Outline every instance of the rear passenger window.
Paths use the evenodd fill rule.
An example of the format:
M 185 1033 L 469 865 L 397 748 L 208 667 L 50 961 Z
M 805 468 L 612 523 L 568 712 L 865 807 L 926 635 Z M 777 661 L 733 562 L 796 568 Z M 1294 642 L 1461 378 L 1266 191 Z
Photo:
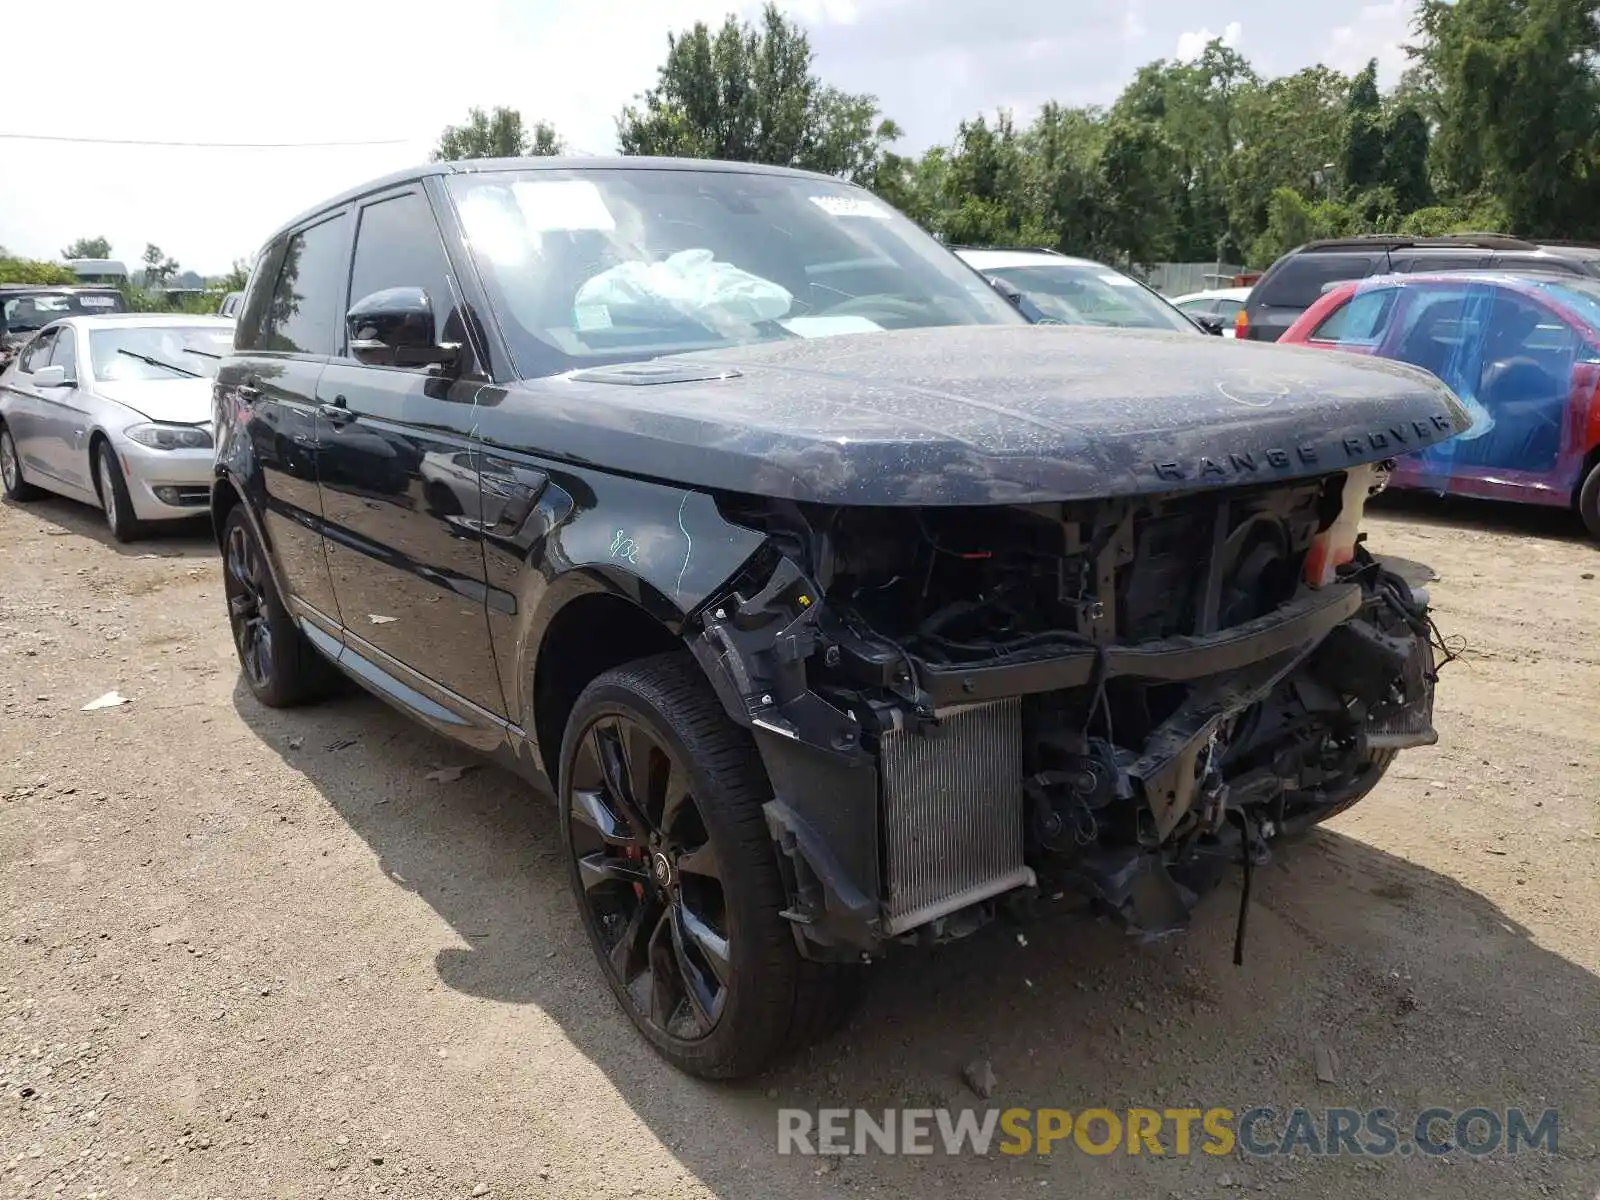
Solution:
M 1381 340 L 1388 327 L 1395 304 L 1398 289 L 1387 287 L 1360 292 L 1324 320 L 1310 336 L 1311 340 L 1372 345 Z
M 1416 252 L 1402 257 L 1398 255 L 1392 256 L 1395 271 L 1405 273 L 1445 272 L 1486 267 L 1491 263 L 1491 254 L 1487 252 L 1438 251 L 1434 252 Z
M 1317 301 L 1328 284 L 1366 277 L 1379 265 L 1380 257 L 1370 255 L 1331 254 L 1307 254 L 1293 257 L 1283 263 L 1257 286 L 1250 299 L 1252 306 L 1280 307 L 1304 309 Z
M 1530 270 L 1568 274 L 1584 274 L 1582 268 L 1578 263 L 1552 255 L 1546 256 L 1527 254 L 1504 253 L 1495 256 L 1494 265 L 1497 269 L 1514 270 Z
M 361 210 L 353 261 L 349 294 L 351 306 L 374 293 L 397 287 L 421 288 L 427 295 L 434 315 L 436 343 L 463 341 L 459 319 L 452 320 L 457 308 L 450 282 L 450 267 L 430 205 L 422 194 L 414 192 L 372 203 Z
M 266 315 L 264 349 L 322 356 L 333 354 L 344 271 L 348 216 L 342 214 L 290 236 Z

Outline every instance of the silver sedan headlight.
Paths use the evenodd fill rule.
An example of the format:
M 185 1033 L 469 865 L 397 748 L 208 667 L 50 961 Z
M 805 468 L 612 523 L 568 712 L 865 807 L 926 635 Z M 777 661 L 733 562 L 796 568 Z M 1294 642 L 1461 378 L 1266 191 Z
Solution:
M 210 449 L 215 445 L 210 430 L 202 426 L 173 425 L 154 423 L 144 423 L 128 427 L 124 432 L 128 438 L 149 448 L 161 450 L 192 449 Z

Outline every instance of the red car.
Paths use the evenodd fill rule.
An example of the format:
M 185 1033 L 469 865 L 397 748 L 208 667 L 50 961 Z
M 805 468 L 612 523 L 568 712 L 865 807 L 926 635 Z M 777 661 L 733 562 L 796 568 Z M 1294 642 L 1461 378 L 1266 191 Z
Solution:
M 1425 368 L 1445 382 L 1474 414 L 1474 427 L 1452 440 L 1398 458 L 1390 486 L 1577 509 L 1591 534 L 1600 539 L 1600 280 L 1569 276 L 1475 272 L 1373 277 L 1335 285 L 1299 317 L 1280 342 L 1388 358 Z

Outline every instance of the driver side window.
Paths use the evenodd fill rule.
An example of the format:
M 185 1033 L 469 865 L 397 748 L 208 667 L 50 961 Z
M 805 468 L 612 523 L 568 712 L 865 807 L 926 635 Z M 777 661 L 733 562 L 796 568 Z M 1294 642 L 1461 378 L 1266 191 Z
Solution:
M 54 349 L 49 361 L 51 365 L 63 366 L 65 379 L 69 383 L 75 383 L 77 379 L 75 333 L 71 328 L 63 327 L 58 332 L 55 339 Z

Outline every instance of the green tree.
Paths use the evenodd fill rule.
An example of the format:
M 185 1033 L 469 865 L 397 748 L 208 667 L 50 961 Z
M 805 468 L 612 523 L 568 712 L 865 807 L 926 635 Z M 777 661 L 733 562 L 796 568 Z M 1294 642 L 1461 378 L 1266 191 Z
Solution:
M 8 256 L 0 247 L 0 283 L 49 284 L 69 284 L 77 282 L 77 276 L 68 268 L 60 264 Z
M 247 285 L 252 264 L 248 259 L 238 258 L 233 261 L 229 272 L 218 280 L 216 285 L 218 289 L 225 293 L 244 290 Z
M 616 121 L 622 154 L 728 159 L 814 169 L 864 183 L 872 183 L 887 148 L 901 133 L 892 121 L 881 119 L 875 96 L 845 93 L 824 84 L 812 70 L 813 56 L 805 31 L 768 2 L 758 27 L 730 15 L 714 34 L 702 21 L 686 32 L 668 35 L 667 58 L 659 69 L 657 84 L 625 108 Z
M 112 254 L 112 246 L 108 239 L 102 236 L 78 238 L 61 251 L 61 257 L 66 260 L 79 259 L 109 259 Z
M 146 247 L 143 257 L 142 285 L 146 288 L 156 288 L 163 287 L 171 277 L 181 269 L 177 261 L 165 255 L 157 245 L 150 243 Z
M 431 156 L 432 161 L 454 161 L 483 158 L 506 158 L 559 155 L 565 151 L 564 143 L 551 124 L 537 120 L 530 129 L 518 110 L 499 106 L 487 113 L 482 108 L 472 107 L 464 124 L 446 126 Z
M 1429 174 L 1430 135 L 1426 117 L 1415 104 L 1407 103 L 1395 107 L 1388 118 L 1385 129 L 1381 176 L 1383 184 L 1393 192 L 1397 210 L 1406 213 L 1432 205 L 1434 196 Z
M 1346 190 L 1352 194 L 1361 192 L 1379 183 L 1383 176 L 1385 144 L 1381 99 L 1376 82 L 1377 62 L 1374 58 L 1352 80 L 1346 108 L 1346 126 L 1342 165 L 1342 174 Z
M 1412 50 L 1422 73 L 1438 94 L 1437 167 L 1454 196 L 1473 196 L 1486 190 L 1502 202 L 1514 228 L 1547 237 L 1600 236 L 1600 103 L 1600 0 L 1422 0 L 1416 17 L 1420 43 Z

